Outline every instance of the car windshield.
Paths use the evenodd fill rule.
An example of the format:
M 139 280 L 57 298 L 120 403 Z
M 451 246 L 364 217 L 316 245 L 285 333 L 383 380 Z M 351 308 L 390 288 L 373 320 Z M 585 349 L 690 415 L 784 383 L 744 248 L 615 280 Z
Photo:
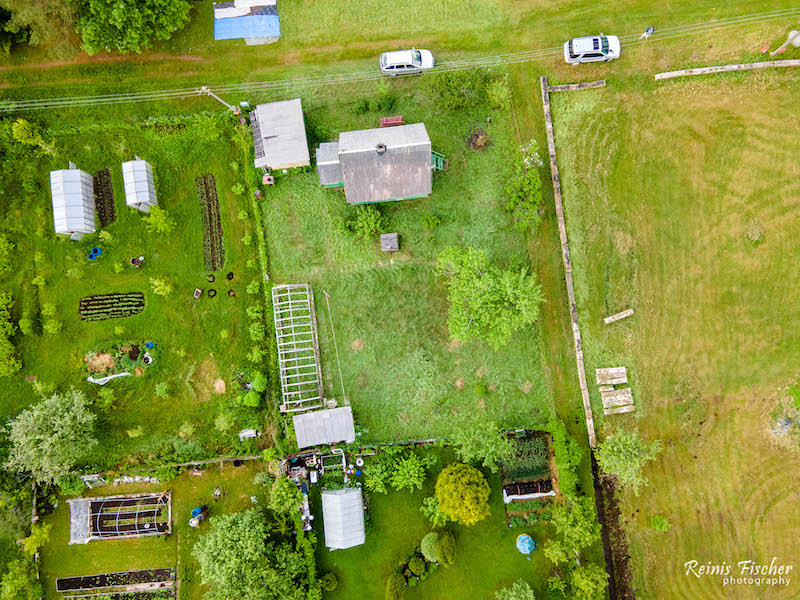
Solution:
M 415 51 L 412 51 L 412 62 L 413 62 L 415 66 L 421 66 L 422 63 L 421 52 L 417 50 L 413 50 Z
M 387 62 L 386 55 L 384 54 L 383 53 L 380 57 L 380 65 L 382 66 L 386 66 Z
M 603 54 L 607 54 L 609 50 L 609 45 L 608 38 L 604 36 L 600 37 L 602 45 L 602 50 Z
M 572 58 L 576 58 L 576 55 L 574 51 L 573 40 L 570 40 L 568 44 L 568 48 L 569 56 Z

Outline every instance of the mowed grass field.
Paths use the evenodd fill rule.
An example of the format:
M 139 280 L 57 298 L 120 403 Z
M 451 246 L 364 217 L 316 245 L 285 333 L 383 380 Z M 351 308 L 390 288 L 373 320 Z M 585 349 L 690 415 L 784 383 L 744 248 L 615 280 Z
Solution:
M 767 589 L 751 586 L 724 587 L 720 578 L 686 576 L 684 562 L 736 565 L 743 560 L 792 564 L 798 556 L 800 454 L 769 433 L 772 412 L 785 388 L 798 377 L 800 314 L 796 260 L 800 246 L 800 168 L 795 141 L 800 133 L 800 109 L 792 96 L 800 82 L 797 73 L 760 72 L 723 77 L 668 82 L 646 92 L 623 86 L 553 96 L 556 139 L 589 381 L 596 367 L 627 365 L 636 403 L 636 414 L 603 418 L 599 393 L 591 386 L 596 419 L 604 435 L 620 427 L 637 428 L 646 439 L 660 439 L 665 449 L 646 471 L 651 484 L 639 497 L 623 494 L 622 510 L 628 533 L 638 598 L 797 598 L 800 586 L 794 578 L 788 587 Z M 603 325 L 602 317 L 632 307 L 636 316 L 610 326 Z M 648 528 L 652 515 L 664 516 L 673 524 L 666 534 Z
M 507 346 L 497 349 L 478 341 L 464 343 L 452 340 L 446 325 L 448 306 L 444 281 L 435 274 L 436 259 L 445 247 L 469 245 L 486 250 L 492 260 L 503 267 L 528 265 L 525 240 L 502 209 L 502 183 L 515 149 L 509 111 L 492 110 L 484 94 L 472 109 L 459 112 L 443 110 L 429 88 L 417 88 L 412 96 L 405 81 L 388 88 L 396 101 L 389 114 L 402 114 L 406 123 L 425 122 L 433 147 L 449 159 L 449 170 L 435 173 L 431 197 L 379 205 L 388 221 L 386 232 L 399 232 L 401 250 L 382 254 L 377 234 L 364 241 L 336 227 L 337 216 L 357 209 L 345 205 L 344 192 L 320 187 L 316 170 L 279 180 L 267 193 L 263 206 L 271 276 L 274 283 L 310 283 L 314 286 L 327 396 L 341 399 L 340 361 L 346 396 L 353 407 L 363 442 L 447 436 L 471 419 L 492 420 L 504 427 L 534 427 L 545 422 L 552 412 L 552 400 L 547 391 L 537 328 L 534 324 L 517 333 Z M 336 91 L 303 98 L 307 127 L 316 141 L 337 140 L 339 132 L 376 126 L 383 112 L 354 110 L 356 96 L 335 101 Z M 483 129 L 493 140 L 485 152 L 470 148 L 467 141 L 474 130 Z M 425 229 L 423 216 L 434 215 L 442 222 L 433 229 Z M 377 92 L 367 89 L 363 97 L 372 100 Z M 331 327 L 331 317 L 338 347 L 338 362 Z M 478 383 L 486 384 L 487 392 L 476 392 Z M 329 306 L 323 292 L 330 294 Z

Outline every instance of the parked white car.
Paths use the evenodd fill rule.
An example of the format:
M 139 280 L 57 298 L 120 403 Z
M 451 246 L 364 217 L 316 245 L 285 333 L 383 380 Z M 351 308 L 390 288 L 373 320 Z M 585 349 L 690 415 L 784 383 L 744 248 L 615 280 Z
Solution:
M 598 36 L 591 36 L 575 38 L 565 43 L 564 48 L 564 57 L 566 62 L 573 65 L 590 62 L 608 61 L 619 58 L 621 50 L 620 42 L 618 36 L 606 36 L 601 34 Z
M 383 53 L 380 57 L 379 63 L 381 72 L 395 76 L 402 74 L 420 73 L 423 70 L 432 68 L 435 63 L 433 55 L 429 50 L 418 50 L 413 48 L 409 50 L 398 51 Z

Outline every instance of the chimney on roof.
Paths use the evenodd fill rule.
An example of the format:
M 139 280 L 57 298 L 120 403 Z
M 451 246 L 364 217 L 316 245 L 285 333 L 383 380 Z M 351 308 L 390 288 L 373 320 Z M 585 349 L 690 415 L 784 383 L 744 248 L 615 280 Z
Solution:
M 386 151 L 386 145 L 382 143 L 378 143 L 376 147 L 376 150 L 379 155 L 383 155 Z

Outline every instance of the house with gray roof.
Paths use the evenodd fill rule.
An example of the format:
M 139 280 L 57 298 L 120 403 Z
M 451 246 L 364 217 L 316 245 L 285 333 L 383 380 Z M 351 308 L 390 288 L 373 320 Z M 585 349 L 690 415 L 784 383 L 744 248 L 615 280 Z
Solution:
M 326 490 L 321 493 L 325 544 L 330 550 L 345 549 L 363 544 L 365 539 L 364 505 L 361 490 L 354 488 L 346 488 L 335 490 Z
M 268 172 L 286 172 L 290 169 L 310 166 L 310 158 L 304 122 L 301 99 L 288 100 L 257 105 L 254 111 L 250 112 L 251 126 L 255 151 L 255 167 Z
M 293 421 L 297 443 L 300 449 L 314 446 L 334 444 L 340 442 L 351 443 L 355 441 L 355 435 L 354 424 L 351 407 L 347 406 L 337 408 L 318 410 L 293 416 Z
M 361 204 L 428 197 L 432 190 L 432 171 L 443 168 L 443 157 L 432 150 L 431 142 L 424 123 L 413 124 L 340 133 L 338 142 L 322 143 L 316 152 L 317 164 L 320 184 L 326 187 L 343 187 L 348 204 Z

